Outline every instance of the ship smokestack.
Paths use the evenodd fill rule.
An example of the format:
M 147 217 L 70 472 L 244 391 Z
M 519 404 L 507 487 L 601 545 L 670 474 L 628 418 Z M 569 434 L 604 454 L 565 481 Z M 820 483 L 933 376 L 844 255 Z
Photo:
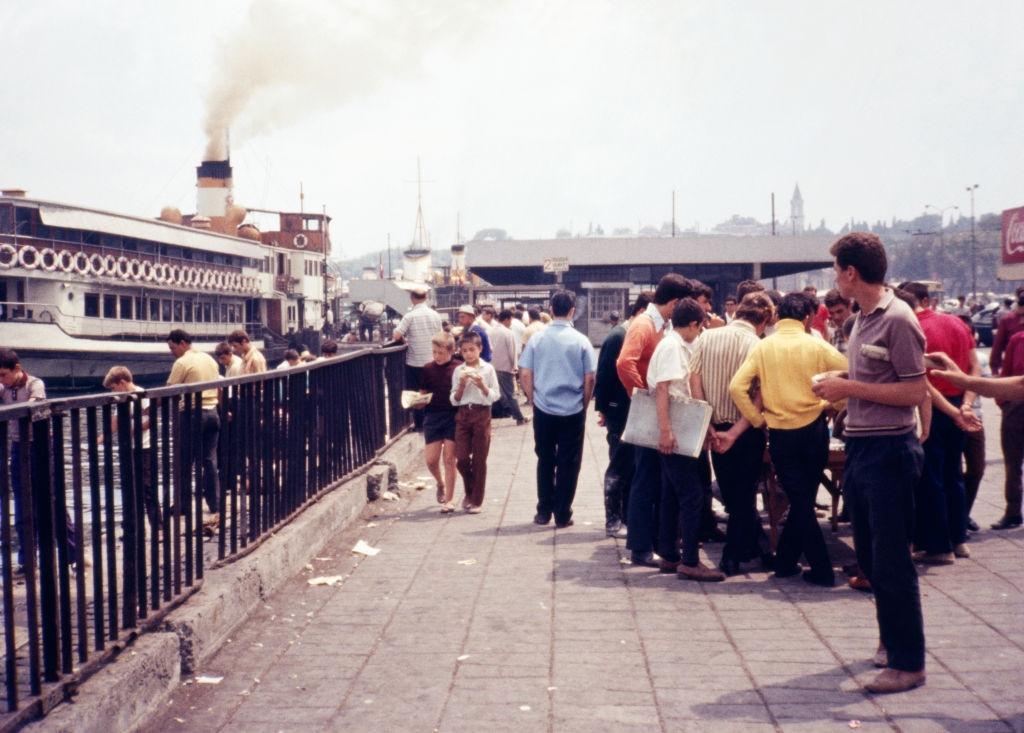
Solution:
M 196 216 L 209 218 L 212 230 L 224 232 L 227 230 L 227 218 L 229 209 L 233 202 L 232 194 L 233 190 L 232 169 L 229 160 L 205 160 L 197 169 L 197 203 Z
M 466 280 L 466 256 L 465 254 L 466 244 L 455 244 L 451 246 L 451 258 L 450 279 L 453 284 L 463 284 Z

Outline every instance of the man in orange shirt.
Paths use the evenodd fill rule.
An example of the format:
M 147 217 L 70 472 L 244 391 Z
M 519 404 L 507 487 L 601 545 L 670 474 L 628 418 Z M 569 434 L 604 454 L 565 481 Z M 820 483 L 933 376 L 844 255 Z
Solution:
M 678 301 L 694 294 L 691 282 L 677 273 L 670 273 L 660 279 L 653 300 L 645 312 L 632 319 L 616 364 L 617 373 L 627 393 L 631 396 L 634 389 L 647 389 L 646 375 L 651 358 Z M 657 567 L 653 553 L 656 526 L 657 502 L 661 492 L 660 458 L 657 450 L 636 446 L 635 451 L 635 469 L 630 491 L 627 521 L 628 528 L 627 543 L 633 564 Z

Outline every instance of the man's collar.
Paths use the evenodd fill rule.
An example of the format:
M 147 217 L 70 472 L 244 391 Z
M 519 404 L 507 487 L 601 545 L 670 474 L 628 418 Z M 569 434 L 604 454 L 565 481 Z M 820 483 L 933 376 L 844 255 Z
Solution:
M 794 332 L 805 333 L 803 322 L 790 318 L 785 318 L 778 321 L 776 325 L 776 333 L 787 332 Z
M 728 327 L 733 327 L 746 330 L 756 335 L 756 327 L 745 319 L 735 318 L 728 324 Z
M 866 313 L 865 315 L 870 315 L 880 310 L 887 310 L 895 298 L 895 294 L 891 288 L 885 287 L 883 293 L 883 294 L 874 308 L 870 313 Z
M 654 323 L 656 331 L 662 331 L 666 321 L 654 303 L 650 303 L 644 313 L 651 318 Z

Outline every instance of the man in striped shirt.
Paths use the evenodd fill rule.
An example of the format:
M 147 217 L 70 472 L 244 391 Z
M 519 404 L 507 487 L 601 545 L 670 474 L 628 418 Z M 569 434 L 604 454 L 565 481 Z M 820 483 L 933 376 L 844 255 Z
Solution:
M 403 317 L 393 333 L 393 340 L 407 343 L 405 375 L 406 389 L 419 390 L 422 368 L 433 359 L 431 340 L 442 328 L 442 320 L 439 314 L 426 304 L 428 291 L 426 285 L 416 285 L 409 291 L 412 307 Z M 422 410 L 413 410 L 414 426 L 417 431 L 422 428 L 424 416 Z
M 752 428 L 751 423 L 742 415 L 729 394 L 729 383 L 758 342 L 773 314 L 773 304 L 764 293 L 751 293 L 739 305 L 731 322 L 723 328 L 706 330 L 696 344 L 691 363 L 691 390 L 695 398 L 707 401 L 713 407 L 712 422 L 716 437 L 713 447 L 712 460 L 728 516 L 725 545 L 719 567 L 727 576 L 739 573 L 739 564 L 760 557 L 767 570 L 771 564 L 770 545 L 762 527 L 756 507 L 756 492 L 766 440 L 762 430 Z

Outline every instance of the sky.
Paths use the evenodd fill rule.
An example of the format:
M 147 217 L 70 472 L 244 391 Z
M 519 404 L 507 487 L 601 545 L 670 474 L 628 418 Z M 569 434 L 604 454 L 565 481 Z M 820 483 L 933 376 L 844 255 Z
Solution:
M 776 194 L 777 218 L 785 220 L 795 183 L 802 191 L 808 223 L 839 229 L 845 222 L 916 218 L 928 204 L 970 215 L 969 185 L 977 183 L 977 214 L 1024 205 L 1024 191 L 1013 175 L 1024 159 L 1024 47 L 1014 35 L 1024 24 L 1024 2 L 867 2 L 607 0 L 406 0 L 178 0 L 173 3 L 44 0 L 0 5 L 5 71 L 0 89 L 0 186 L 25 188 L 34 197 L 152 217 L 165 205 L 195 210 L 195 170 L 208 148 L 207 130 L 229 125 L 236 203 L 254 207 L 297 211 L 301 184 L 307 211 L 328 211 L 336 257 L 409 244 L 415 225 L 417 157 L 422 161 L 424 214 L 434 248 L 444 248 L 482 228 L 502 228 L 517 239 L 552 237 L 559 228 L 658 226 L 671 218 L 674 190 L 678 225 L 706 230 L 736 213 L 770 221 L 770 195 Z

